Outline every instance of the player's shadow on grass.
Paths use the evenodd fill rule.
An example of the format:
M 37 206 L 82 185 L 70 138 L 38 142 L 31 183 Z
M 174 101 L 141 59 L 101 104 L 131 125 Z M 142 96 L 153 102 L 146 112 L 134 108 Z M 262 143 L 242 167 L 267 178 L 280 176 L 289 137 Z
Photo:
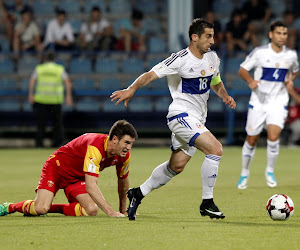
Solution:
M 222 221 L 221 221 L 222 223 L 227 225 L 230 226 L 243 226 L 250 227 L 248 226 L 259 227 L 278 227 L 282 228 L 283 227 L 287 227 L 300 228 L 300 223 L 287 223 L 283 221 L 279 221 L 271 223 L 267 223 L 243 222 Z M 210 221 L 211 224 L 211 222 L 215 223 L 219 223 L 219 221 Z

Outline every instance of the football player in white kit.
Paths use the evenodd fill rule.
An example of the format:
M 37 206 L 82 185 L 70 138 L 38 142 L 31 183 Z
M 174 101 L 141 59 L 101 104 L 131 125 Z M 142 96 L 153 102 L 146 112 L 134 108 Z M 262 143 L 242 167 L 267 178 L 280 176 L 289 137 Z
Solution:
M 210 48 L 214 42 L 214 33 L 213 24 L 200 19 L 194 19 L 189 28 L 189 32 L 190 42 L 189 47 L 171 55 L 171 56 L 155 66 L 149 71 L 138 77 L 127 89 L 116 91 L 111 95 L 112 101 L 117 100 L 116 105 L 123 101 L 125 106 L 132 97 L 136 90 L 154 80 L 162 77 L 167 76 L 169 88 L 173 101 L 169 107 L 169 111 L 167 117 L 169 127 L 172 132 L 172 153 L 170 159 L 154 169 L 150 178 L 139 187 L 130 189 L 127 194 L 130 202 L 128 209 L 128 216 L 130 220 L 135 220 L 136 216 L 136 211 L 142 199 L 154 189 L 156 189 L 164 185 L 168 182 L 176 175 L 183 171 L 186 165 L 197 149 L 201 150 L 206 156 L 201 168 L 202 184 L 202 196 L 203 200 L 200 207 L 200 212 L 202 216 L 209 216 L 212 218 L 224 218 L 225 216 L 214 203 L 213 198 L 213 188 L 215 184 L 218 173 L 218 169 L 222 154 L 222 145 L 205 126 L 207 111 L 207 101 L 209 96 L 210 88 L 231 108 L 235 108 L 236 104 L 233 98 L 229 96 L 220 77 L 219 68 L 220 61 L 216 53 L 210 50 Z
M 255 152 L 255 146 L 264 127 L 266 127 L 267 133 L 267 166 L 265 172 L 266 182 L 269 187 L 277 187 L 277 182 L 274 173 L 274 166 L 279 153 L 280 142 L 279 138 L 288 114 L 287 107 L 289 99 L 287 88 L 291 87 L 298 72 L 298 61 L 296 51 L 286 48 L 285 45 L 287 38 L 287 26 L 280 21 L 275 21 L 270 26 L 269 37 L 271 41 L 269 44 L 255 48 L 247 57 L 241 65 L 239 72 L 240 77 L 247 82 L 252 92 L 249 103 L 248 113 L 246 127 L 247 137 L 242 149 L 242 169 L 240 178 L 237 185 L 237 189 L 246 189 L 248 184 L 249 174 L 249 167 Z M 248 72 L 255 67 L 254 78 Z

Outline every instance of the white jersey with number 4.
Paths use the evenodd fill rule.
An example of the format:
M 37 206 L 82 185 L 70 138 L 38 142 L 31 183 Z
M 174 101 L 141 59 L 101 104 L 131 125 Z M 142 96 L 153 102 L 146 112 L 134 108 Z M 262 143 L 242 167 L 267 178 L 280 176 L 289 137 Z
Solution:
M 284 46 L 282 51 L 280 53 L 276 53 L 272 48 L 270 44 L 263 46 L 258 47 L 251 52 L 240 66 L 248 71 L 249 71 L 255 68 L 254 75 L 254 80 L 260 81 L 257 89 L 252 90 L 251 98 L 249 102 L 251 106 L 258 105 L 271 105 L 275 102 L 284 106 L 288 105 L 289 96 L 284 82 L 289 76 L 290 73 L 294 73 L 298 71 L 298 62 L 297 55 L 296 51 L 289 49 Z
M 216 77 L 219 73 L 220 60 L 214 51 L 210 51 L 204 54 L 202 59 L 195 57 L 188 48 L 187 48 L 175 53 L 151 69 L 156 73 L 156 75 L 160 78 L 167 76 L 169 89 L 173 100 L 169 107 L 168 118 L 172 117 L 181 113 L 186 113 L 200 120 L 204 125 L 207 114 L 207 101 L 209 97 L 210 87 L 212 78 Z

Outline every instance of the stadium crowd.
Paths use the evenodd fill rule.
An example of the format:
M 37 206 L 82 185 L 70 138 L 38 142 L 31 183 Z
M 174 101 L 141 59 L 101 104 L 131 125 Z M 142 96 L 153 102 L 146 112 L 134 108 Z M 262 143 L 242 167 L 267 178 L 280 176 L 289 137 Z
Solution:
M 160 1 L 133 0 L 129 1 L 113 0 L 80 0 L 76 1 L 66 0 L 18 0 L 10 1 L 0 0 L 0 59 L 7 68 L 11 63 L 13 68 L 10 73 L 18 75 L 30 66 L 30 62 L 41 62 L 43 52 L 50 49 L 57 52 L 58 58 L 64 64 L 72 79 L 74 73 L 86 72 L 83 70 L 90 65 L 90 70 L 86 71 L 88 76 L 94 73 L 102 74 L 102 70 L 98 71 L 98 64 L 104 69 L 108 58 L 102 57 L 98 60 L 97 55 L 101 53 L 116 54 L 121 55 L 118 59 L 117 73 L 126 72 L 125 67 L 132 63 L 129 58 L 142 58 L 143 66 L 140 72 L 151 67 L 169 55 L 167 31 L 168 0 Z M 253 48 L 268 43 L 268 26 L 274 19 L 281 19 L 287 25 L 289 32 L 287 47 L 300 51 L 300 22 L 299 3 L 295 0 L 275 1 L 265 0 L 215 0 L 210 2 L 202 16 L 194 16 L 204 18 L 210 22 L 214 23 L 215 29 L 215 49 L 223 62 L 221 72 L 224 76 L 224 82 L 228 89 L 236 89 L 235 83 L 238 79 L 237 73 L 240 63 Z M 133 75 L 127 75 L 122 81 L 123 86 L 130 83 L 130 81 L 138 72 L 128 72 Z M 71 67 L 79 61 L 82 66 L 79 71 Z M 66 53 L 71 56 L 66 59 L 58 55 Z M 298 79 L 294 86 L 300 87 Z M 113 68 L 111 64 L 107 64 L 110 70 Z M 17 78 L 20 83 L 26 80 Z M 28 72 L 33 72 L 33 65 Z M 8 72 L 5 68 L 1 74 Z M 0 92 L 3 86 L 0 82 Z M 25 59 L 25 64 L 20 63 Z M 28 78 L 30 74 L 24 76 Z M 242 107 L 238 102 L 238 107 Z

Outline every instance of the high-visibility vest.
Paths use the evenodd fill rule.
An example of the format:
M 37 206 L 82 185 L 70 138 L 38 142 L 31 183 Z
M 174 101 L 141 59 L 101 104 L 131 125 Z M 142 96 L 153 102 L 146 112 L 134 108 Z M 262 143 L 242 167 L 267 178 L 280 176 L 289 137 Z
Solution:
M 64 87 L 63 83 L 62 74 L 64 70 L 64 67 L 53 62 L 49 62 L 47 63 L 41 64 L 36 67 L 37 81 L 35 90 L 34 101 L 38 103 L 45 104 L 62 104 L 64 99 Z

